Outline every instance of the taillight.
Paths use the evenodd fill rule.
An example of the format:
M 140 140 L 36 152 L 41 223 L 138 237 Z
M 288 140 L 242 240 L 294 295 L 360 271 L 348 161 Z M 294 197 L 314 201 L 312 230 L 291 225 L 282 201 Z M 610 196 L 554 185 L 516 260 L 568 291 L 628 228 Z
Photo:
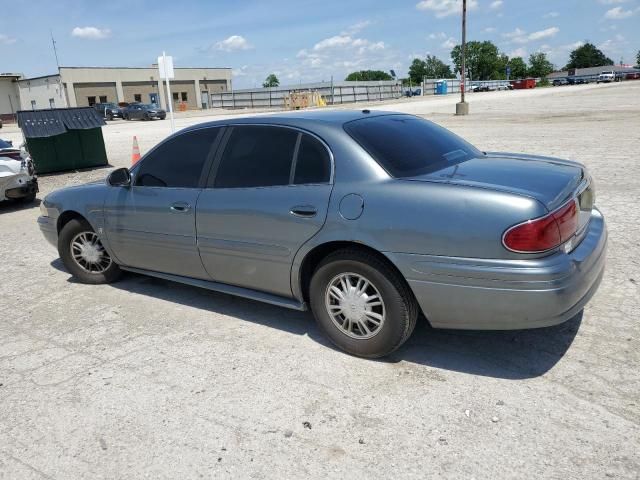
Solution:
M 569 240 L 577 232 L 579 217 L 579 209 L 574 199 L 557 210 L 543 217 L 525 222 L 508 229 L 503 236 L 503 243 L 506 248 L 514 252 L 525 253 L 543 252 L 554 248 Z

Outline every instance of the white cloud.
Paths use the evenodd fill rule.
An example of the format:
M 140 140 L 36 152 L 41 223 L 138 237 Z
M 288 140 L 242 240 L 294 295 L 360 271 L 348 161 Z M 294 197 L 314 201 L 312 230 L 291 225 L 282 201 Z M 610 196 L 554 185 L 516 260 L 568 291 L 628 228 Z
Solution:
M 437 33 L 432 33 L 429 35 L 429 39 L 433 40 L 438 39 L 445 39 L 449 36 L 444 32 L 439 32 Z
M 347 35 L 337 35 L 332 37 L 325 39 L 315 44 L 313 48 L 316 52 L 317 51 L 328 49 L 345 46 L 352 44 L 354 41 L 351 36 Z
M 526 32 L 518 27 L 514 31 L 505 33 L 502 34 L 503 37 L 508 38 L 514 38 L 523 36 Z
M 527 52 L 524 48 L 520 47 L 510 52 L 508 55 L 511 58 L 516 57 L 520 57 L 524 58 L 527 56 Z
M 558 27 L 551 27 L 544 30 L 538 31 L 532 33 L 527 37 L 529 41 L 534 41 L 555 36 L 560 30 Z
M 0 44 L 10 45 L 16 42 L 16 39 L 7 35 L 3 34 L 0 34 Z
M 626 3 L 631 0 L 599 0 L 599 3 L 607 5 L 616 4 Z
M 503 6 L 503 0 L 494 0 L 490 5 L 490 9 L 497 9 Z
M 560 14 L 559 13 L 555 11 L 551 11 L 544 15 L 543 18 L 556 18 L 560 16 Z
M 560 30 L 558 27 L 551 27 L 546 29 L 534 32 L 528 34 L 523 30 L 517 27 L 514 31 L 502 34 L 503 37 L 508 38 L 510 42 L 523 44 L 526 43 L 552 37 L 556 35 Z
M 229 52 L 233 51 L 246 50 L 253 48 L 243 36 L 239 35 L 233 35 L 223 40 L 218 42 L 214 44 L 213 49 Z
M 484 29 L 483 28 L 482 33 L 492 33 L 496 31 L 496 28 L 494 27 L 488 27 Z
M 353 35 L 358 33 L 373 23 L 369 20 L 365 20 L 356 23 L 347 27 L 342 33 L 341 31 L 341 35 Z
M 457 45 L 457 41 L 452 37 L 449 37 L 446 41 L 441 44 L 441 47 L 447 49 L 452 49 Z
M 462 14 L 462 0 L 422 0 L 415 5 L 418 10 L 427 10 L 435 13 L 436 17 L 441 18 L 451 15 Z M 468 0 L 467 5 L 467 10 L 472 10 L 478 7 L 478 0 Z
M 606 12 L 604 18 L 612 20 L 619 20 L 627 18 L 633 15 L 635 11 L 629 10 L 624 10 L 623 7 L 618 6 L 611 9 Z
M 94 40 L 104 39 L 111 36 L 111 30 L 106 28 L 102 29 L 96 27 L 90 26 L 85 27 L 76 27 L 72 29 L 71 35 L 75 37 Z

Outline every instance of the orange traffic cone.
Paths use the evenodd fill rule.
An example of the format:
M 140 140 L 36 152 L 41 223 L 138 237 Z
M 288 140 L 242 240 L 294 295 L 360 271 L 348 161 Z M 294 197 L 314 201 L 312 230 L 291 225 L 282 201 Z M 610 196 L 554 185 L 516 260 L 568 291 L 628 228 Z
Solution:
M 135 135 L 133 138 L 133 142 L 132 153 L 131 162 L 132 166 L 136 164 L 140 159 L 141 158 L 140 151 L 138 144 L 137 138 Z

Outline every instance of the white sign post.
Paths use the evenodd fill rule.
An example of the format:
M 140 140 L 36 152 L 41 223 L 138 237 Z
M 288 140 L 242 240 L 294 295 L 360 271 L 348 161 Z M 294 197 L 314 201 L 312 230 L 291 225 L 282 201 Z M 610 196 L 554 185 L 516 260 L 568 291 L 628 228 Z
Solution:
M 173 112 L 173 103 L 171 95 L 169 79 L 174 79 L 174 73 L 173 60 L 171 56 L 166 56 L 164 50 L 162 56 L 158 57 L 158 66 L 160 77 L 165 80 L 166 86 L 167 102 L 169 109 L 171 128 L 173 134 L 175 131 L 175 126 Z

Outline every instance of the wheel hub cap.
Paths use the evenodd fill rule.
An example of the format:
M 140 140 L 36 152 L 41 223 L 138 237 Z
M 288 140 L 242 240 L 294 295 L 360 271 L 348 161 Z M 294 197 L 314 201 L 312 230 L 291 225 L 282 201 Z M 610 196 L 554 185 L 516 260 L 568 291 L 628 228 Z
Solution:
M 357 339 L 367 339 L 376 335 L 382 327 L 386 316 L 384 303 L 378 289 L 367 279 L 361 275 L 353 273 L 346 273 L 335 276 L 329 283 L 325 295 L 325 306 L 333 322 L 344 334 Z
M 77 265 L 84 270 L 90 273 L 102 273 L 110 267 L 112 260 L 102 245 L 96 232 L 82 232 L 74 237 L 71 243 L 71 250 L 72 256 Z

